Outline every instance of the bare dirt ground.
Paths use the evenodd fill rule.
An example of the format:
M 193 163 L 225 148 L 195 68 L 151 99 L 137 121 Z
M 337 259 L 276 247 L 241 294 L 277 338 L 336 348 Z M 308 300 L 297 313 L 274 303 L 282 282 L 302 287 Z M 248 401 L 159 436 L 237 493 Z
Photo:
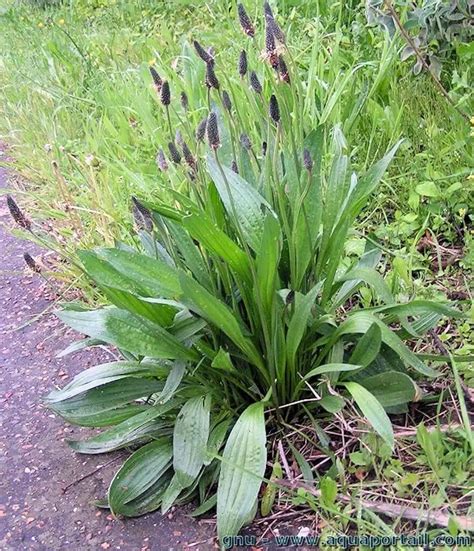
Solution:
M 41 405 L 41 398 L 56 385 L 62 385 L 82 369 L 111 358 L 106 351 L 87 351 L 57 359 L 56 355 L 79 336 L 64 328 L 50 312 L 27 324 L 52 304 L 42 279 L 27 272 L 22 256 L 25 250 L 34 255 L 40 251 L 30 243 L 20 241 L 4 230 L 10 223 L 4 195 L 0 199 L 0 374 L 1 390 L 0 453 L 2 476 L 0 482 L 0 548 L 6 550 L 80 550 L 84 549 L 159 550 L 185 549 L 206 550 L 215 548 L 213 522 L 195 522 L 181 510 L 163 518 L 159 513 L 124 521 L 116 520 L 106 511 L 96 509 L 90 502 L 104 497 L 110 480 L 120 462 L 108 464 L 113 455 L 86 456 L 74 454 L 64 440 L 80 437 L 82 429 L 68 426 Z M 6 170 L 0 168 L 0 188 L 7 188 Z M 83 480 L 78 479 L 89 473 L 94 473 Z

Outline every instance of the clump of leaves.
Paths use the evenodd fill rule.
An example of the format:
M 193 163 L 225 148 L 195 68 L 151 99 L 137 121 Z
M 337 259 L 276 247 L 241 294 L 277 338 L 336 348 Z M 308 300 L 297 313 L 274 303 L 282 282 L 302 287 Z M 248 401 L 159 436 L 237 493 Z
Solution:
M 397 150 L 398 144 L 359 177 L 352 170 L 341 130 L 320 125 L 312 129 L 303 113 L 305 75 L 296 66 L 274 15 L 266 10 L 265 37 L 260 38 L 264 58 L 246 59 L 250 71 L 236 71 L 235 77 L 221 74 L 218 53 L 198 45 L 204 94 L 188 98 L 186 109 L 177 115 L 180 93 L 170 84 L 163 107 L 162 127 L 172 162 L 166 163 L 165 152 L 159 151 L 159 166 L 164 166 L 157 194 L 132 200 L 141 250 L 123 244 L 79 253 L 85 271 L 112 305 L 92 311 L 71 304 L 58 315 L 65 323 L 90 337 L 71 349 L 105 342 L 118 347 L 124 359 L 85 370 L 62 389 L 54 391 L 46 398 L 48 406 L 72 424 L 107 428 L 95 437 L 69 443 L 79 453 L 103 453 L 125 447 L 135 449 L 114 477 L 105 503 L 115 515 L 135 516 L 199 497 L 198 514 L 217 506 L 218 536 L 234 535 L 255 516 L 260 487 L 267 469 L 267 442 L 279 430 L 309 414 L 315 417 L 339 412 L 350 399 L 390 448 L 395 444 L 388 413 L 402 410 L 420 395 L 415 379 L 437 375 L 403 341 L 421 336 L 452 310 L 445 305 L 416 300 L 397 305 L 378 269 L 382 253 L 371 243 L 352 264 L 344 256 L 344 246 L 352 224 L 377 187 Z M 359 289 L 371 288 L 372 305 L 360 307 Z M 245 35 L 255 26 L 240 13 Z M 177 132 L 174 123 L 183 121 Z
M 473 3 L 468 0 L 423 0 L 416 2 L 412 2 L 406 12 L 405 30 L 410 33 L 414 45 L 424 57 L 431 70 L 439 78 L 443 62 L 448 61 L 456 54 L 472 57 L 473 52 L 472 43 L 474 36 L 474 28 L 472 24 L 474 13 Z M 384 27 L 392 34 L 395 30 L 396 26 L 383 0 L 366 0 L 366 12 L 369 23 L 376 23 Z M 416 55 L 412 45 L 407 45 L 401 53 L 402 61 Z M 418 74 L 424 69 L 421 60 L 417 59 L 413 67 L 413 73 Z M 405 8 L 406 2 L 394 2 L 390 4 L 397 8 Z

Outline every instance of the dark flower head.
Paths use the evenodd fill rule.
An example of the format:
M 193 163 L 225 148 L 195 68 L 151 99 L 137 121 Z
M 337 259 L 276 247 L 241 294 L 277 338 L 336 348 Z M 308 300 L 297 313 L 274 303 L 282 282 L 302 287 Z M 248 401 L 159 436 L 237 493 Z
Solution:
M 308 172 L 311 172 L 313 167 L 313 161 L 309 150 L 305 148 L 303 152 L 303 164 L 305 168 Z
M 250 150 L 252 146 L 251 141 L 248 135 L 244 133 L 243 132 L 240 136 L 240 142 L 243 148 L 247 150 Z
M 36 262 L 32 256 L 28 253 L 24 253 L 23 256 L 25 262 L 30 269 L 34 272 L 39 273 L 41 272 L 41 268 Z
M 273 17 L 273 13 L 270 5 L 268 1 L 265 1 L 264 4 L 263 9 L 264 7 L 264 13 L 266 17 L 268 16 Z
M 182 145 L 182 149 L 184 158 L 187 164 L 194 170 L 196 167 L 196 161 L 192 153 L 187 144 L 183 140 Z
M 165 155 L 162 149 L 159 149 L 159 150 L 156 156 L 156 161 L 157 165 L 161 171 L 165 172 L 168 168 L 168 163 L 167 163 Z
M 262 156 L 265 156 L 267 151 L 267 143 L 268 142 L 264 141 L 262 143 Z
M 272 54 L 275 51 L 276 47 L 275 42 L 275 38 L 271 28 L 267 25 L 265 31 L 265 48 L 268 55 Z
M 31 223 L 20 209 L 14 199 L 9 195 L 7 195 L 7 204 L 10 214 L 15 222 L 21 227 L 30 231 L 31 227 Z
M 219 88 L 219 82 L 215 73 L 214 68 L 214 64 L 212 63 L 207 63 L 206 66 L 206 74 L 205 81 L 206 85 L 210 88 L 215 88 L 217 91 Z
M 216 150 L 220 145 L 220 140 L 218 127 L 217 116 L 215 112 L 210 112 L 207 122 L 207 136 L 209 145 L 211 148 Z
M 144 229 L 150 232 L 153 230 L 153 220 L 151 212 L 139 201 L 136 197 L 132 196 L 132 202 L 133 206 L 132 208 L 134 219 L 136 224 L 139 229 Z
M 179 145 L 181 146 L 183 142 L 183 138 L 180 130 L 178 129 L 175 134 L 175 142 Z
M 250 75 L 250 83 L 252 88 L 256 93 L 261 94 L 262 92 L 262 86 L 257 75 L 253 70 Z
M 206 64 L 213 63 L 214 61 L 213 56 L 210 55 L 200 44 L 197 40 L 193 40 L 193 44 L 198 55 Z
M 276 97 L 273 93 L 270 98 L 269 109 L 269 113 L 272 120 L 277 124 L 280 120 L 280 112 L 278 102 Z
M 237 163 L 234 158 L 231 164 L 231 169 L 234 173 L 239 174 L 239 172 L 238 168 Z
M 287 83 L 290 84 L 290 77 L 288 69 L 285 61 L 282 55 L 281 54 L 278 58 L 278 69 L 280 77 L 282 81 Z
M 186 111 L 188 110 L 189 104 L 188 98 L 186 93 L 183 90 L 180 95 L 180 100 L 182 108 Z
M 228 92 L 227 91 L 223 91 L 222 94 L 222 102 L 225 109 L 229 112 L 231 112 L 232 108 L 232 103 Z
M 248 68 L 247 55 L 245 50 L 242 50 L 239 57 L 238 70 L 240 76 L 243 77 L 246 75 Z
M 239 3 L 237 7 L 238 11 L 239 21 L 241 26 L 244 33 L 250 37 L 254 37 L 255 33 L 255 29 L 248 15 L 247 14 L 243 4 Z
M 169 84 L 166 80 L 162 82 L 162 84 L 160 98 L 162 104 L 166 106 L 170 105 L 171 99 L 171 94 Z
M 204 117 L 199 123 L 196 130 L 196 139 L 199 141 L 203 141 L 203 140 L 205 136 L 207 123 L 207 117 Z
M 152 67 L 149 68 L 154 84 L 156 89 L 158 93 L 162 90 L 161 89 L 163 81 L 162 79 L 156 70 Z
M 181 156 L 174 142 L 169 142 L 168 144 L 168 148 L 170 153 L 171 161 L 172 159 L 173 163 L 178 164 L 181 162 Z
M 266 14 L 265 17 L 266 28 L 267 32 L 271 32 L 271 33 L 276 40 L 282 44 L 285 44 L 286 42 L 285 36 L 282 30 L 272 15 Z

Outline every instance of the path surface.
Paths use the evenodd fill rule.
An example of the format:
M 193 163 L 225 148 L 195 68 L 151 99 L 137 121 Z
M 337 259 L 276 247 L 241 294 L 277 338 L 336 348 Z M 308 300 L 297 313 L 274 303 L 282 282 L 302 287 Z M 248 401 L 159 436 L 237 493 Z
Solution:
M 52 315 L 45 315 L 30 325 L 22 326 L 45 309 L 50 303 L 41 279 L 27 273 L 22 256 L 26 250 L 34 255 L 41 252 L 31 244 L 18 240 L 7 233 L 1 225 L 10 223 L 4 195 L 0 197 L 0 403 L 2 411 L 0 425 L 0 455 L 2 476 L 0 482 L 0 550 L 50 550 L 115 549 L 145 551 L 185 549 L 192 543 L 192 550 L 214 549 L 213 523 L 198 523 L 180 511 L 164 518 L 158 513 L 123 522 L 112 518 L 107 511 L 100 511 L 91 504 L 92 500 L 104 497 L 109 482 L 118 463 L 99 470 L 93 475 L 62 492 L 67 485 L 109 461 L 112 455 L 94 456 L 75 455 L 63 440 L 81 436 L 82 429 L 69 427 L 41 405 L 40 400 L 55 384 L 62 385 L 82 369 L 108 359 L 106 352 L 81 352 L 59 360 L 54 356 L 78 336 L 65 329 Z M 7 188 L 6 171 L 0 168 L 0 187 Z

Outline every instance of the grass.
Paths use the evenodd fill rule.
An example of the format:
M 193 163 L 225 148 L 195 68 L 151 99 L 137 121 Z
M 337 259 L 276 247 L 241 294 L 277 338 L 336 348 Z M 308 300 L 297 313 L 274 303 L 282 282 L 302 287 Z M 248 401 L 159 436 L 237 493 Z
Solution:
M 189 114 L 194 125 L 201 118 L 206 101 L 202 94 L 203 68 L 190 45 L 192 38 L 216 47 L 221 79 L 234 90 L 236 106 L 248 100 L 249 112 L 239 114 L 246 123 L 261 115 L 248 94 L 237 87 L 236 61 L 223 68 L 224 58 L 238 60 L 240 33 L 233 10 L 229 16 L 227 2 L 210 2 L 199 9 L 180 4 L 169 11 L 153 2 L 81 2 L 43 9 L 13 7 L 0 17 L 4 55 L 0 67 L 3 114 L 0 127 L 3 137 L 12 147 L 16 167 L 31 183 L 20 198 L 43 228 L 52 220 L 49 237 L 57 249 L 75 258 L 77 249 L 119 241 L 134 245 L 135 235 L 129 197 L 162 198 L 165 180 L 153 162 L 157 149 L 166 148 L 169 138 L 166 121 L 147 70 L 152 65 L 171 80 L 173 97 L 185 89 L 194 108 Z M 470 307 L 469 280 L 472 267 L 472 142 L 470 126 L 442 98 L 426 74 L 414 79 L 409 65 L 398 62 L 402 41 L 389 42 L 377 29 L 367 28 L 359 2 L 332 3 L 309 1 L 300 3 L 280 2 L 278 13 L 295 48 L 294 60 L 308 71 L 307 89 L 316 91 L 321 103 L 305 102 L 307 120 L 332 125 L 341 121 L 353 165 L 361 172 L 401 136 L 405 139 L 381 188 L 359 219 L 345 246 L 349 261 L 357 257 L 367 237 L 372 236 L 383 244 L 392 294 L 405 301 L 415 294 L 438 299 L 451 294 L 463 309 Z M 471 381 L 470 362 L 452 363 L 454 376 L 448 373 L 434 393 L 440 400 L 409 419 L 412 425 L 424 419 L 431 430 L 399 437 L 396 456 L 388 455 L 379 442 L 359 432 L 358 417 L 351 414 L 323 427 L 342 446 L 327 477 L 352 496 L 377 497 L 388 488 L 393 503 L 413 502 L 431 511 L 446 505 L 449 510 L 468 515 L 468 484 L 463 476 L 463 465 L 469 461 L 471 436 L 467 428 L 462 380 Z M 280 488 L 275 499 L 278 507 L 310 506 L 323 518 L 329 529 L 345 531 L 350 515 L 362 532 L 415 530 L 418 526 L 401 518 L 389 525 L 373 515 L 343 513 L 335 503 L 329 481 L 322 502 L 301 488 L 294 496 Z M 450 321 L 437 329 L 438 339 L 458 355 L 471 355 L 473 324 L 468 318 L 453 326 Z M 472 109 L 468 68 L 456 63 L 445 71 L 444 83 L 464 109 Z M 311 428 L 302 424 L 291 441 L 314 466 L 318 449 L 308 444 L 309 437 L 328 450 L 318 426 Z M 87 300 L 102 303 L 103 298 L 71 263 L 54 276 L 80 285 Z M 305 481 L 306 465 L 290 445 L 283 445 L 283 453 L 293 459 L 296 482 Z M 374 298 L 369 288 L 361 289 L 359 300 L 367 307 Z M 463 420 L 465 424 L 451 433 L 442 429 L 446 424 Z M 170 114 L 173 128 L 184 115 L 179 111 Z M 250 62 L 257 67 L 259 51 L 250 51 Z M 453 520 L 445 533 L 454 534 L 458 530 Z M 421 351 L 433 353 L 436 343 Z M 280 448 L 271 455 L 282 460 Z M 187 69 L 177 75 L 173 67 Z M 448 389 L 454 379 L 456 392 Z

